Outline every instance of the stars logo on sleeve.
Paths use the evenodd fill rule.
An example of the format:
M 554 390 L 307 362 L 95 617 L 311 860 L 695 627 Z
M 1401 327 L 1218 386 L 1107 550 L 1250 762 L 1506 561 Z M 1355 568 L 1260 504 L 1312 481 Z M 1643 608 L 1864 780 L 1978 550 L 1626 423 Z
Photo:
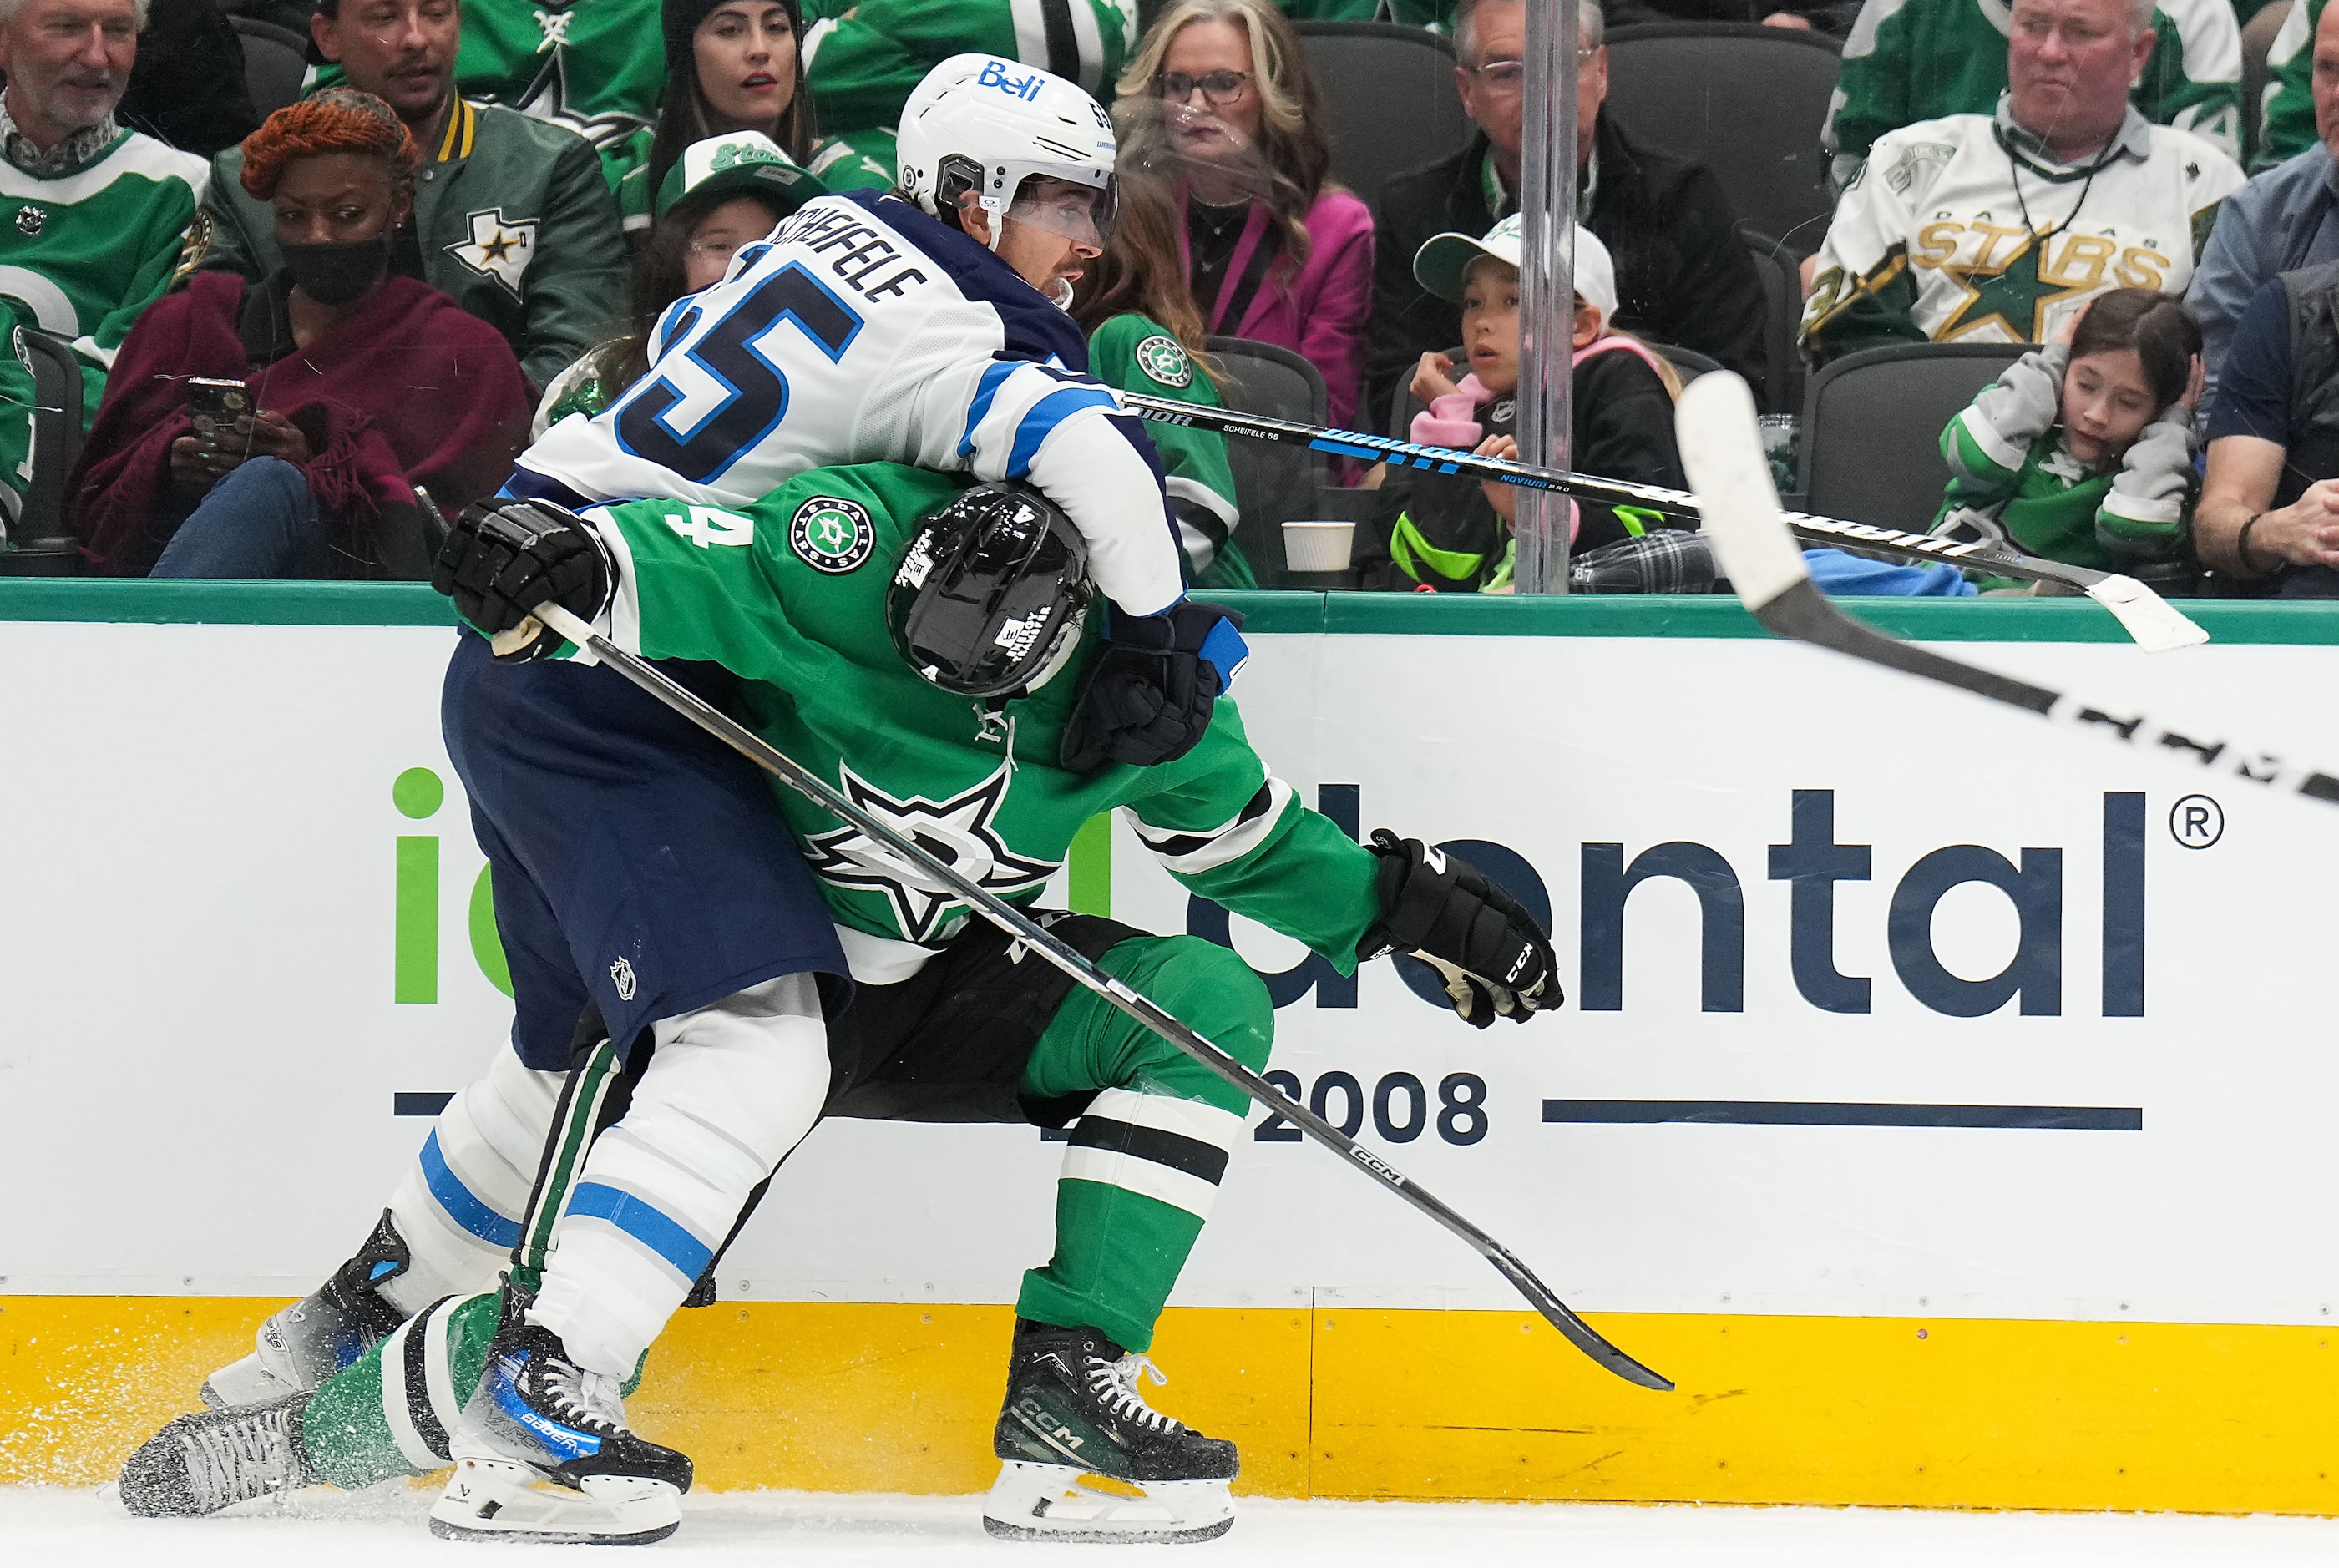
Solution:
M 448 253 L 478 274 L 494 277 L 517 298 L 522 294 L 522 281 L 534 255 L 538 220 L 532 218 L 508 220 L 499 207 L 467 214 L 470 240 L 446 247 Z
M 873 549 L 874 531 L 867 511 L 855 502 L 839 498 L 812 497 L 798 508 L 791 521 L 789 537 L 792 551 L 814 569 L 828 575 L 842 575 L 856 569 L 866 561 Z
M 1174 339 L 1165 334 L 1156 334 L 1144 339 L 1134 348 L 1133 358 L 1139 369 L 1149 377 L 1160 384 L 1176 389 L 1185 389 L 1192 384 L 1193 371 L 1187 350 Z
M 977 785 L 937 802 L 920 794 L 898 799 L 839 764 L 841 787 L 847 797 L 983 889 L 1003 897 L 1038 888 L 1055 872 L 1055 864 L 1016 855 L 1000 833 L 995 823 L 1008 794 L 1012 769 L 1005 764 Z M 885 847 L 850 825 L 807 838 L 814 874 L 836 885 L 881 892 L 890 902 L 902 933 L 912 942 L 923 942 L 944 939 L 965 919 L 963 906 L 945 889 Z

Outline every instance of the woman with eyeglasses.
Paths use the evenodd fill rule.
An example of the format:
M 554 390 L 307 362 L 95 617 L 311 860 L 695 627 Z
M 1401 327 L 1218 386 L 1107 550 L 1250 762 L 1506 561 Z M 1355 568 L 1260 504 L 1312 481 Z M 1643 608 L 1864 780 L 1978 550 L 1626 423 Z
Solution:
M 1363 335 L 1371 303 L 1374 226 L 1365 203 L 1328 180 L 1329 153 L 1318 92 L 1292 25 L 1268 0 L 1174 0 L 1144 38 L 1118 86 L 1123 166 L 1159 172 L 1173 182 L 1180 221 L 1178 236 L 1185 277 L 1207 331 L 1281 345 L 1312 361 L 1324 375 L 1333 424 L 1354 422 Z

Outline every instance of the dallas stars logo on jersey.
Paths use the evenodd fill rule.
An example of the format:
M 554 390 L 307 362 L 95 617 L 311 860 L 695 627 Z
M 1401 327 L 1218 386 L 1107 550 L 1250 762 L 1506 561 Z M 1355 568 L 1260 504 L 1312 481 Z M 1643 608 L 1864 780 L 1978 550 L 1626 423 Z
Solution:
M 874 546 L 874 532 L 866 510 L 852 500 L 816 496 L 801 505 L 793 516 L 789 536 L 792 549 L 804 563 L 824 573 L 838 576 L 854 570 L 867 560 Z
M 521 294 L 523 279 L 533 256 L 538 222 L 535 218 L 507 220 L 500 207 L 467 214 L 470 241 L 446 247 L 451 255 L 476 272 L 496 278 L 517 297 Z
M 1139 369 L 1154 380 L 1170 387 L 1182 389 L 1191 386 L 1193 376 L 1191 362 L 1186 350 L 1171 337 L 1158 334 L 1145 339 L 1136 346 L 1132 356 Z
M 974 787 L 938 802 L 918 794 L 901 800 L 856 775 L 849 766 L 839 763 L 841 787 L 847 797 L 987 891 L 1004 896 L 1041 887 L 1055 871 L 1055 864 L 1016 855 L 994 826 L 1012 779 L 1007 763 Z M 835 885 L 880 892 L 889 900 L 903 935 L 921 943 L 945 938 L 964 917 L 961 907 L 945 890 L 855 828 L 848 826 L 807 838 L 814 873 Z

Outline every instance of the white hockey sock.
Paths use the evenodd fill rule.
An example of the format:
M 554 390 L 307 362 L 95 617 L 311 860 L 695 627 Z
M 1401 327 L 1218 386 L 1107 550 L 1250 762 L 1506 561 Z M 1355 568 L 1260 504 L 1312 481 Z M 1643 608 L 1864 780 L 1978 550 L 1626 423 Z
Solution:
M 626 1378 L 729 1233 L 752 1187 L 767 1176 L 817 1120 L 831 1080 L 824 1026 L 813 977 L 797 973 L 767 981 L 709 1007 L 655 1024 L 656 1050 L 623 1119 L 596 1139 L 558 1228 L 530 1320 L 558 1333 L 579 1366 Z
M 518 1234 L 567 1073 L 529 1070 L 508 1044 L 500 1047 L 485 1077 L 459 1091 L 442 1111 L 390 1202 L 392 1218 L 411 1255 L 410 1267 L 381 1287 L 383 1297 L 410 1317 L 436 1299 L 493 1289 Z

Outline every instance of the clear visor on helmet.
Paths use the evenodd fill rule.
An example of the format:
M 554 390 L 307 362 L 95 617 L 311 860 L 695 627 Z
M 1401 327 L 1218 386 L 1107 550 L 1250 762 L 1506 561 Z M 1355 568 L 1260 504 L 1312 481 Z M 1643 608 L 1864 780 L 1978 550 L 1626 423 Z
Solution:
M 1005 215 L 1009 221 L 1037 227 L 1100 253 L 1110 239 L 1118 206 L 1117 184 L 1108 176 L 1104 185 L 1095 186 L 1045 175 L 1035 175 L 1023 179 Z

